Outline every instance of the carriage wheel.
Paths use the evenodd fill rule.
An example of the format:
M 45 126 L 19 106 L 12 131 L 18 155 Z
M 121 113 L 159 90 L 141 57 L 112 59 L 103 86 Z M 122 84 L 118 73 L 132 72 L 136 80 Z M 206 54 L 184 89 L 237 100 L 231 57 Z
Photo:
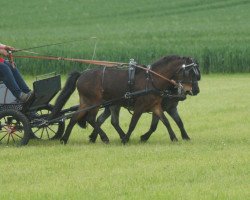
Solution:
M 29 122 L 26 116 L 19 111 L 13 110 L 5 110 L 0 112 L 0 145 L 9 145 L 7 146 L 14 145 L 25 145 L 29 142 L 31 131 L 30 123 Z
M 33 137 L 36 138 L 45 140 L 50 139 L 60 139 L 64 132 L 65 126 L 65 122 L 60 121 L 52 124 L 40 127 L 36 127 L 34 126 L 32 127 Z M 53 107 L 52 105 L 49 105 L 43 108 L 40 108 L 36 110 L 36 117 L 42 119 L 46 119 L 52 111 Z

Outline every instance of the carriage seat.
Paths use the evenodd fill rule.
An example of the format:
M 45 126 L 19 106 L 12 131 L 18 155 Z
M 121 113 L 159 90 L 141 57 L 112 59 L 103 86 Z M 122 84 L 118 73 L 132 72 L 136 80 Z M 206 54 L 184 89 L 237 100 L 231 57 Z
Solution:
M 1 80 L 0 78 L 0 104 L 11 104 L 16 103 L 16 98 L 6 86 Z

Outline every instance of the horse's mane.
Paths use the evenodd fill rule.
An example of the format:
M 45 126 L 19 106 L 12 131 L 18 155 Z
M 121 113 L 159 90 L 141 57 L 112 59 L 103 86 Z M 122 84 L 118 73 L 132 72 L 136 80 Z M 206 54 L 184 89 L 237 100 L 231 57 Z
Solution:
M 152 67 L 157 66 L 165 65 L 173 61 L 179 59 L 180 59 L 184 58 L 177 55 L 168 55 L 170 56 L 165 56 L 156 61 L 151 65 Z
M 157 66 L 165 65 L 173 61 L 178 59 L 182 59 L 184 62 L 185 60 L 185 64 L 190 64 L 194 62 L 194 63 L 198 64 L 198 63 L 194 58 L 187 56 L 186 56 L 170 55 L 169 56 L 165 56 L 156 61 L 151 65 L 152 67 Z

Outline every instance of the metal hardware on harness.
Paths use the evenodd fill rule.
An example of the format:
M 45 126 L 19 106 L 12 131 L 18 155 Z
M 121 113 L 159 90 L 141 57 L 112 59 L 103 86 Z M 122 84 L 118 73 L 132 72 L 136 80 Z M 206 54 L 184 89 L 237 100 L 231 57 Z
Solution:
M 104 88 L 104 74 L 105 76 L 106 65 L 103 69 L 102 74 L 102 88 Z M 104 89 L 103 90 L 102 92 L 104 92 Z
M 131 97 L 131 93 L 130 92 L 126 92 L 124 96 L 125 99 L 130 99 Z
M 149 65 L 147 66 L 146 75 L 146 86 L 145 87 L 147 91 L 148 89 L 148 85 L 150 77 L 150 73 L 149 72 L 151 69 L 151 65 Z
M 137 63 L 133 60 L 135 59 L 130 59 L 128 71 L 128 87 L 129 91 L 127 92 L 131 93 L 133 90 L 133 89 L 135 82 L 135 70 L 136 70 L 135 68 Z M 125 98 L 128 99 L 132 98 L 131 97 L 127 97 L 129 96 L 125 94 Z
M 148 64 L 146 73 L 150 73 L 149 72 L 151 69 L 151 65 L 149 65 Z
M 198 65 L 194 62 L 192 63 L 191 63 L 187 65 L 188 64 L 183 64 L 178 72 L 180 72 L 182 69 L 183 73 L 183 77 L 184 79 L 189 76 L 189 74 L 192 70 L 197 78 L 199 75 L 199 70 L 197 69 Z
M 135 65 L 133 66 L 137 65 L 137 64 L 133 58 L 131 58 L 129 64 L 130 66 Z
M 128 79 L 128 83 L 130 88 L 132 88 L 132 87 L 134 83 L 135 69 L 135 67 L 137 64 L 134 59 L 130 59 L 128 73 L 129 73 L 128 76 L 129 76 Z
M 181 95 L 182 94 L 184 90 L 183 91 L 183 87 L 181 83 L 178 83 L 177 87 L 178 91 L 178 95 Z
M 176 89 L 177 88 L 178 95 L 182 95 L 184 91 L 183 85 L 181 83 L 177 83 Z

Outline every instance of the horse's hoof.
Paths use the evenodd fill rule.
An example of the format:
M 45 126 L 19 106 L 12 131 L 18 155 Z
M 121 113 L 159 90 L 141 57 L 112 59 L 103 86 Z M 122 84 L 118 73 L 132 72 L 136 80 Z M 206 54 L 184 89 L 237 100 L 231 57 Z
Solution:
M 183 140 L 185 140 L 189 141 L 191 139 L 187 136 L 182 137 Z
M 65 139 L 61 138 L 60 141 L 61 144 L 66 145 L 67 143 L 67 141 Z
M 140 137 L 140 141 L 143 142 L 147 142 L 148 139 L 149 138 L 144 135 L 143 135 Z
M 121 142 L 124 146 L 127 142 L 125 140 L 121 140 Z
M 96 142 L 96 138 L 93 138 L 90 134 L 89 138 L 89 142 L 94 143 Z
M 95 140 L 91 138 L 89 138 L 89 142 L 91 143 L 95 143 Z
M 109 139 L 105 140 L 101 140 L 104 142 L 102 143 L 109 144 Z
M 123 145 L 124 143 L 124 146 L 127 142 L 128 144 L 129 139 L 127 137 L 123 137 L 121 141 Z
M 106 144 L 109 144 L 109 138 L 105 136 L 106 137 L 101 137 L 102 142 Z
M 178 139 L 175 137 L 174 137 L 170 139 L 172 140 L 170 141 L 174 142 L 178 142 Z

